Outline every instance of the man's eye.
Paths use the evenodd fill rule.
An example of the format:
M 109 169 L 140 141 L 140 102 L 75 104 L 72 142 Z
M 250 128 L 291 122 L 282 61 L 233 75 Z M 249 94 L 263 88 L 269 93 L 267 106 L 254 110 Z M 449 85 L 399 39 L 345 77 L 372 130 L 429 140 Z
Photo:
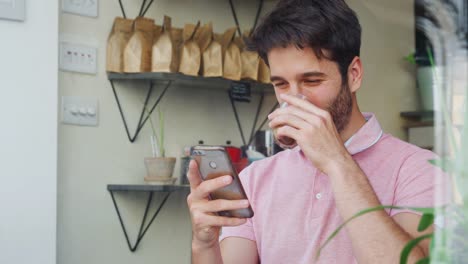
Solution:
M 304 82 L 308 84 L 317 84 L 321 82 L 321 80 L 305 80 Z
M 285 85 L 287 83 L 283 82 L 278 82 L 280 83 L 275 83 L 274 86 L 277 87 L 281 87 Z

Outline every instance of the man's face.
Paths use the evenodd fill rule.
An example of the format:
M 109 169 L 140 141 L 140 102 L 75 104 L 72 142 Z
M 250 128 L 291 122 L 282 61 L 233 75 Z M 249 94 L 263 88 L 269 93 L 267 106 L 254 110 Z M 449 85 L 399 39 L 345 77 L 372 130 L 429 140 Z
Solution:
M 289 94 L 302 94 L 306 96 L 307 100 L 316 106 L 330 112 L 336 127 L 339 132 L 345 128 L 349 120 L 353 105 L 351 93 L 347 83 L 343 83 L 337 63 L 331 61 L 324 58 L 318 59 L 312 49 L 309 48 L 299 49 L 294 46 L 289 46 L 285 48 L 276 48 L 271 50 L 268 54 L 268 58 L 271 74 L 271 79 L 278 101 L 281 102 L 279 95 L 284 93 Z

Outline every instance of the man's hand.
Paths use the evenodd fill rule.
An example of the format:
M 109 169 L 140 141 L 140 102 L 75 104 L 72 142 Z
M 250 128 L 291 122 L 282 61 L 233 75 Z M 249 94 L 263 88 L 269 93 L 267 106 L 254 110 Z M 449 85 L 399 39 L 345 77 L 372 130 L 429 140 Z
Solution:
M 203 250 L 218 246 L 218 239 L 221 226 L 237 226 L 245 223 L 246 219 L 217 216 L 216 212 L 246 208 L 250 205 L 247 200 L 224 200 L 220 199 L 214 200 L 209 200 L 209 193 L 226 186 L 232 182 L 232 176 L 227 175 L 214 179 L 203 181 L 199 175 L 198 168 L 196 162 L 192 160 L 189 165 L 188 178 L 190 182 L 191 193 L 188 195 L 187 201 L 191 216 L 193 236 L 192 247 Z
M 268 116 L 270 120 L 269 126 L 273 128 L 278 127 L 277 136 L 287 136 L 295 139 L 308 159 L 313 163 L 313 165 L 326 174 L 333 169 L 334 164 L 350 157 L 336 128 L 329 112 L 319 108 L 307 101 L 282 93 L 281 98 L 290 105 L 285 108 L 281 108 L 276 110 Z

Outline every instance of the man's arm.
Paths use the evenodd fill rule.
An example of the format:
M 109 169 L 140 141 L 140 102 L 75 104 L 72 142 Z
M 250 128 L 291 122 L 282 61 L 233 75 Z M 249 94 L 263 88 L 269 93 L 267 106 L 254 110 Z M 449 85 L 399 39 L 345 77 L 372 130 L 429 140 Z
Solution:
M 224 239 L 220 243 L 222 259 L 224 264 L 235 264 L 239 263 L 248 264 L 254 264 L 259 263 L 259 258 L 257 250 L 257 246 L 255 242 L 248 239 L 237 237 L 228 237 Z
M 346 225 L 346 229 L 350 236 L 352 243 L 354 253 L 359 263 L 398 263 L 401 252 L 405 245 L 417 235 L 416 228 L 420 216 L 405 213 L 397 214 L 393 219 L 383 210 L 364 215 L 357 218 Z M 353 160 L 350 155 L 345 155 L 345 158 L 332 166 L 328 175 L 331 181 L 337 207 L 343 219 L 348 219 L 358 212 L 365 209 L 381 205 L 365 174 Z M 428 241 L 418 246 L 412 251 L 409 258 L 409 262 L 413 263 L 420 259 L 425 257 L 428 251 Z
M 219 243 L 214 243 L 212 246 L 208 247 L 202 247 L 192 241 L 192 254 L 191 258 L 193 264 L 201 263 L 212 264 L 223 264 L 223 260 L 221 256 L 220 247 Z
M 215 264 L 235 264 L 239 263 L 248 264 L 254 264 L 259 263 L 259 259 L 257 251 L 257 247 L 255 242 L 244 238 L 236 237 L 229 237 L 222 240 L 221 243 L 216 243 L 209 247 L 199 247 L 196 243 L 192 243 L 192 263 Z

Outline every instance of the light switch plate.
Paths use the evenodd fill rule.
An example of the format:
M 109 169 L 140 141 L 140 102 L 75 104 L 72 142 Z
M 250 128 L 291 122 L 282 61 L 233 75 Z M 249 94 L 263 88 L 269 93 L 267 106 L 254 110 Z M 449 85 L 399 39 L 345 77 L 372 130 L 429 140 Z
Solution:
M 0 0 L 0 19 L 4 19 L 20 21 L 24 21 L 25 19 L 25 0 Z
M 98 0 L 62 0 L 62 10 L 65 12 L 84 16 L 93 17 L 97 17 L 98 15 Z
M 85 126 L 98 126 L 98 99 L 90 97 L 68 96 L 62 96 L 62 123 L 69 124 Z
M 59 66 L 61 70 L 76 72 L 92 74 L 96 74 L 97 70 L 97 48 L 89 46 L 68 42 L 62 41 L 60 43 Z

